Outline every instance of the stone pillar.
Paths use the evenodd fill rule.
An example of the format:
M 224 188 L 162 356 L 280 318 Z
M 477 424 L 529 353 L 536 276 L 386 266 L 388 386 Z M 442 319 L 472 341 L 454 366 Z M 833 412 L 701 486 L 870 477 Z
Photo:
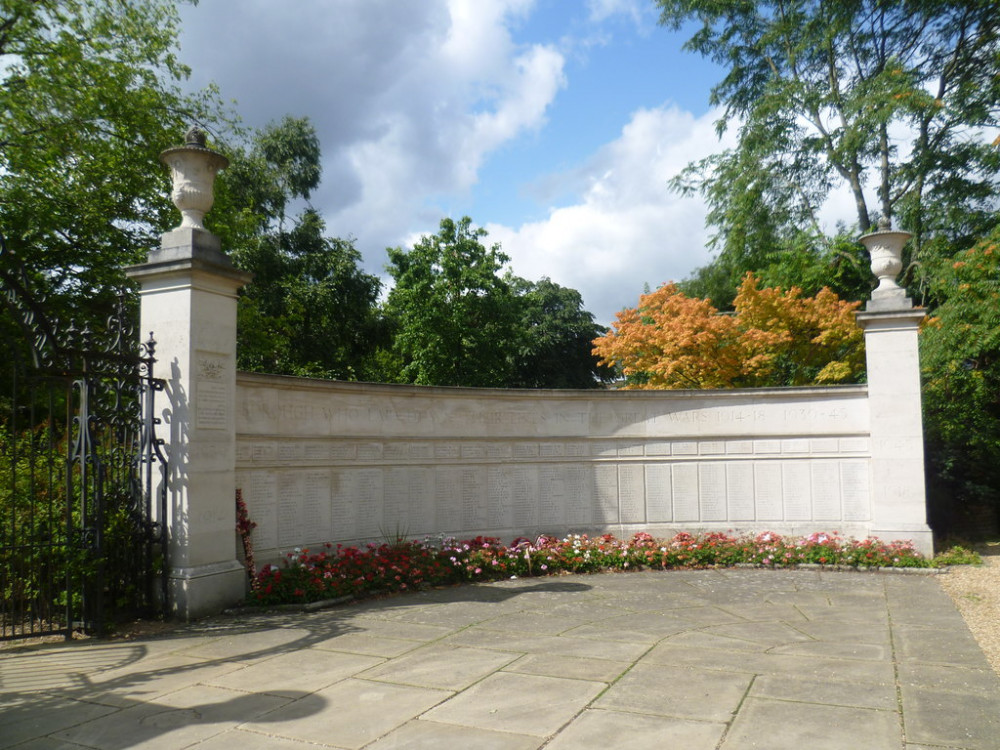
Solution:
M 901 250 L 910 234 L 882 229 L 859 239 L 870 251 L 873 273 L 881 280 L 864 311 L 857 314 L 857 320 L 864 330 L 866 352 L 871 435 L 872 535 L 885 540 L 912 540 L 916 548 L 927 556 L 933 554 L 933 537 L 927 522 L 918 341 L 918 328 L 924 317 L 923 309 L 914 309 L 911 301 L 894 280 L 901 269 Z
M 204 147 L 204 135 L 194 130 L 188 133 L 187 145 L 165 151 L 161 158 L 173 172 L 173 200 L 184 216 L 181 226 L 162 235 L 160 248 L 150 251 L 147 262 L 127 269 L 128 276 L 140 283 L 142 332 L 154 334 L 157 342 L 155 376 L 166 380 L 167 405 L 159 412 L 163 422 L 158 434 L 166 440 L 165 451 L 169 461 L 168 518 L 169 611 L 185 620 L 216 612 L 244 598 L 245 573 L 237 558 L 235 539 L 235 440 L 234 419 L 237 292 L 251 277 L 235 268 L 220 248 L 220 240 L 201 226 L 201 219 L 212 204 L 212 182 L 217 171 L 229 164 L 225 158 Z

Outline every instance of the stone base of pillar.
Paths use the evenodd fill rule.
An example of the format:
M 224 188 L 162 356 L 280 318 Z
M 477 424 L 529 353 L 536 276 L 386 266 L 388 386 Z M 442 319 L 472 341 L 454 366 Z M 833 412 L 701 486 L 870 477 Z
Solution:
M 884 526 L 872 527 L 870 532 L 872 536 L 877 538 L 884 542 L 899 541 L 911 541 L 918 552 L 928 558 L 934 556 L 934 545 L 933 534 L 928 524 L 893 524 Z
M 206 565 L 172 569 L 168 577 L 170 610 L 171 616 L 187 621 L 218 613 L 242 601 L 246 594 L 246 569 L 237 560 Z

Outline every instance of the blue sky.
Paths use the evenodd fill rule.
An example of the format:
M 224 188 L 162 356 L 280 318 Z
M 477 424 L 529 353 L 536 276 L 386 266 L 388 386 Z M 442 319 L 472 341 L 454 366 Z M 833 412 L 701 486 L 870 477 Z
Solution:
M 544 276 L 582 292 L 585 306 L 605 325 L 618 309 L 635 304 L 643 288 L 683 277 L 709 260 L 702 202 L 670 193 L 665 184 L 685 163 L 721 148 L 712 125 L 718 114 L 708 108 L 709 89 L 723 74 L 709 62 L 680 49 L 688 34 L 659 27 L 652 0 L 295 0 L 202 0 L 182 11 L 181 59 L 193 68 L 192 86 L 215 82 L 248 124 L 258 127 L 287 114 L 309 116 L 317 128 L 324 155 L 324 183 L 311 202 L 326 218 L 330 235 L 355 237 L 367 271 L 384 275 L 386 246 L 408 246 L 422 234 L 434 232 L 442 216 L 471 216 L 510 257 L 513 273 L 534 280 Z

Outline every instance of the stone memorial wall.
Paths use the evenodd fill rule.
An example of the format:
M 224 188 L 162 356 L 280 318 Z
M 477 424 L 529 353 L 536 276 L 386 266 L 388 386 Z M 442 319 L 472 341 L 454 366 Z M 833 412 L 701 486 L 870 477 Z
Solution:
M 140 285 L 142 332 L 155 331 L 157 343 L 152 374 L 162 386 L 158 438 L 166 461 L 149 475 L 151 496 L 164 496 L 165 507 L 157 520 L 166 531 L 167 603 L 170 614 L 188 619 L 218 611 L 244 598 L 247 580 L 234 543 L 234 486 L 242 490 L 254 522 L 258 561 L 268 562 L 297 547 L 443 534 L 458 537 L 610 532 L 622 537 L 640 529 L 657 535 L 713 529 L 791 533 L 838 530 L 850 536 L 912 541 L 926 555 L 934 550 L 926 514 L 917 330 L 924 315 L 895 283 L 907 234 L 885 226 L 858 239 L 868 249 L 878 285 L 857 321 L 864 330 L 868 385 L 831 388 L 669 392 L 588 392 L 480 390 L 344 383 L 235 373 L 237 293 L 251 278 L 236 268 L 201 220 L 212 205 L 214 176 L 229 160 L 206 147 L 205 133 L 192 127 L 183 145 L 164 150 L 160 159 L 170 168 L 181 225 L 164 234 L 145 262 L 125 270 Z
M 865 386 L 696 392 L 513 391 L 360 384 L 239 373 L 236 397 L 236 481 L 257 525 L 254 538 L 258 561 L 274 560 L 293 548 L 441 534 L 465 538 L 488 534 L 509 542 L 513 537 L 574 532 L 670 535 L 678 531 L 771 529 L 785 534 L 835 530 L 862 538 L 871 531 L 871 443 L 867 394 Z

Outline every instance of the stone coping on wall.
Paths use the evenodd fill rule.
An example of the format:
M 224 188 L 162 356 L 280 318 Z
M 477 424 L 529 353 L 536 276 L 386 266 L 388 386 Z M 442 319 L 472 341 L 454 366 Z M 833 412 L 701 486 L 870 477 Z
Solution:
M 559 437 L 587 439 L 606 437 L 686 437 L 739 436 L 750 438 L 767 436 L 868 435 L 870 427 L 865 385 L 796 388 L 650 391 L 572 390 L 506 390 L 361 383 L 239 373 L 236 424 L 237 435 L 451 438 L 518 438 Z

